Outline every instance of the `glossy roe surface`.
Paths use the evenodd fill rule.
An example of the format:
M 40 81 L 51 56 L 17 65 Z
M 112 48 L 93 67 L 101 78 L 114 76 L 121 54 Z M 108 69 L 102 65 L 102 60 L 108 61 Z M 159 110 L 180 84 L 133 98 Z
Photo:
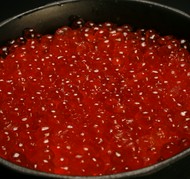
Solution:
M 52 173 L 70 175 L 102 175 L 130 171 L 148 166 L 169 158 L 190 147 L 190 54 L 187 48 L 186 40 L 179 40 L 172 36 L 162 36 L 153 30 L 146 30 L 142 29 L 134 30 L 128 25 L 118 26 L 109 22 L 98 24 L 91 22 L 85 23 L 81 20 L 75 22 L 74 26 L 70 27 L 65 26 L 60 28 L 53 34 L 41 35 L 36 33 L 31 29 L 25 30 L 23 37 L 10 42 L 8 46 L 1 48 L 0 71 L 0 156 L 18 165 L 33 169 Z

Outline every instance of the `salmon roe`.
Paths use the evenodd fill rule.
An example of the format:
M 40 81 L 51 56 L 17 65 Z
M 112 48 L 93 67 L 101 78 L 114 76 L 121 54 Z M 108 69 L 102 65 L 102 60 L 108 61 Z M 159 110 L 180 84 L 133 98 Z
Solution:
M 181 152 L 190 147 L 190 54 L 187 41 L 183 39 L 178 39 L 171 35 L 161 35 L 153 29 L 139 29 L 135 30 L 129 25 L 119 26 L 110 22 L 101 23 L 85 22 L 77 20 L 72 27 L 64 26 L 56 30 L 54 34 L 48 34 L 44 35 L 36 33 L 33 29 L 26 29 L 22 37 L 15 40 L 10 41 L 8 45 L 1 48 L 0 55 L 0 157 L 19 165 L 39 171 L 57 174 L 87 176 L 97 176 L 130 171 L 146 167 L 167 159 Z

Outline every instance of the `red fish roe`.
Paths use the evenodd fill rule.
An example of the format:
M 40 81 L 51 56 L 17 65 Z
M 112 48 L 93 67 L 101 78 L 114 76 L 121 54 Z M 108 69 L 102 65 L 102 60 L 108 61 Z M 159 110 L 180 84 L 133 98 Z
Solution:
M 98 24 L 91 22 L 82 23 L 77 21 L 74 27 L 63 26 L 53 34 L 42 35 L 36 34 L 32 29 L 26 30 L 23 37 L 13 41 L 6 47 L 1 47 L 0 71 L 0 156 L 5 159 L 14 163 L 28 168 L 57 174 L 91 176 L 111 174 L 143 168 L 167 159 L 190 147 L 190 54 L 187 48 L 187 41 L 178 39 L 170 35 L 164 36 L 153 30 L 138 29 L 133 31 L 129 25 L 117 26 L 109 22 Z

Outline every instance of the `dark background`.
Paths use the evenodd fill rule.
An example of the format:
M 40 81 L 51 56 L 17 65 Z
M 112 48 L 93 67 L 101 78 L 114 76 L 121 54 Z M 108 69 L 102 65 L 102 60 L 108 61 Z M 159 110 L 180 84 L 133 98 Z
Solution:
M 48 3 L 55 2 L 56 0 L 19 0 L 9 1 L 11 0 L 6 0 L 6 2 L 4 1 L 1 2 L 0 9 L 0 21 L 18 14 L 36 7 L 44 5 Z M 172 7 L 177 8 L 185 12 L 190 14 L 190 0 L 150 0 L 148 1 L 156 2 L 168 5 Z
M 46 4 L 49 3 L 54 2 L 54 0 L 21 0 L 23 1 L 19 0 L 12 1 L 6 0 L 6 3 L 5 1 L 1 2 L 0 7 L 0 22 L 7 19 L 13 16 L 29 10 Z M 181 160 L 175 164 L 170 166 L 159 172 L 148 176 L 137 178 L 140 179 L 190 179 L 190 157 L 188 157 L 182 160 Z M 149 0 L 151 1 L 161 3 L 178 9 L 190 14 L 190 0 Z M 28 179 L 32 178 L 36 179 L 40 177 L 34 177 L 20 173 L 18 173 L 15 171 L 10 170 L 10 169 L 0 165 L 0 178 L 10 178 L 10 179 L 14 177 L 20 178 L 24 177 Z M 189 36 L 190 34 L 190 28 L 189 30 Z

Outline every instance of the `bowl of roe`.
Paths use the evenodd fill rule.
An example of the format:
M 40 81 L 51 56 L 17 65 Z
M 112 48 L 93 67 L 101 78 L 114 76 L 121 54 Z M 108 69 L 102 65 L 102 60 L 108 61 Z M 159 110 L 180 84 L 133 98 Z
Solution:
M 1 30 L 0 34 L 2 47 L 0 53 L 0 114 L 1 126 L 0 141 L 1 145 L 0 154 L 2 164 L 14 170 L 36 176 L 59 178 L 122 178 L 149 175 L 162 169 L 189 155 L 190 139 L 190 57 L 187 27 L 190 23 L 190 19 L 188 15 L 176 9 L 159 4 L 146 1 L 121 0 L 115 1 L 82 1 L 58 1 L 21 14 L 1 23 Z M 13 27 L 17 27 L 14 32 L 10 31 Z

